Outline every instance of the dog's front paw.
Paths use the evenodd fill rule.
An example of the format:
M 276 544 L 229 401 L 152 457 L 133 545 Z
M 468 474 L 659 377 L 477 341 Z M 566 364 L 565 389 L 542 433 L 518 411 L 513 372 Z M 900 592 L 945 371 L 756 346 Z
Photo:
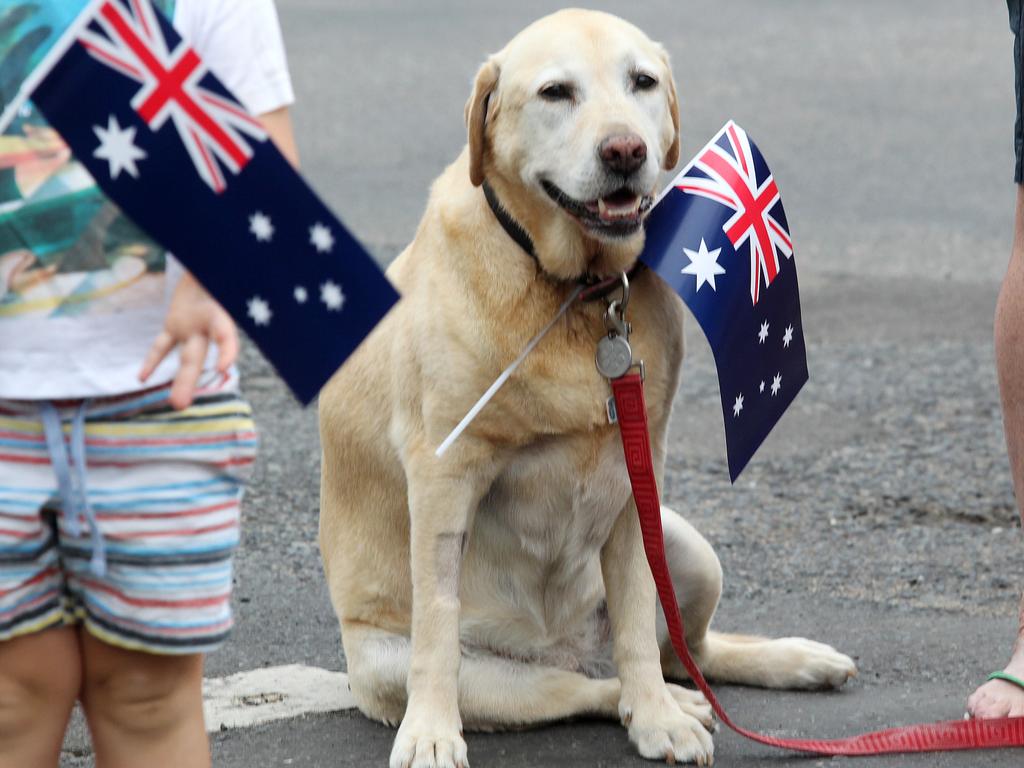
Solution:
M 709 732 L 713 731 L 714 723 L 714 714 L 710 704 L 701 691 L 692 690 L 676 684 L 666 683 L 667 687 L 682 711 L 698 720 Z
M 839 688 L 857 673 L 856 665 L 852 659 L 828 645 L 803 638 L 791 637 L 770 641 L 769 646 L 761 656 L 765 667 L 773 670 L 772 675 L 777 678 L 773 687 L 801 689 Z
M 664 760 L 669 763 L 693 763 L 699 766 L 709 766 L 713 764 L 713 740 L 707 728 L 695 717 L 685 712 L 671 691 L 664 684 L 660 689 L 652 693 L 631 696 L 624 693 L 619 706 L 620 719 L 628 729 L 630 741 L 635 745 L 642 756 L 649 759 Z
M 400 727 L 395 739 L 390 757 L 389 768 L 468 768 L 467 746 L 457 723 L 448 726 L 431 717 L 420 718 L 407 715 Z

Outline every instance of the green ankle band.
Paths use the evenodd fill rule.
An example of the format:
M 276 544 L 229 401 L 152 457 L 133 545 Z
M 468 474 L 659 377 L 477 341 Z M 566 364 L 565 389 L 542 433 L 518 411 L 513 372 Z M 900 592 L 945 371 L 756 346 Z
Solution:
M 992 672 L 988 677 L 987 680 L 992 680 L 997 679 L 1005 681 L 1015 685 L 1024 690 L 1024 680 L 1002 671 Z

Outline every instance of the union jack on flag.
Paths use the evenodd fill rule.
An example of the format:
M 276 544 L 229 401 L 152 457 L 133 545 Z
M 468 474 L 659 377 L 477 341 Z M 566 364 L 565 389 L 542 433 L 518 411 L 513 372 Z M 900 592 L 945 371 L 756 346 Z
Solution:
M 724 224 L 724 230 L 737 251 L 749 240 L 751 265 L 750 276 L 750 294 L 754 305 L 759 301 L 762 276 L 766 287 L 770 285 L 780 271 L 779 253 L 790 259 L 793 254 L 792 242 L 786 227 L 770 212 L 782 200 L 776 183 L 770 171 L 758 181 L 753 150 L 746 132 L 731 120 L 675 182 L 677 187 L 687 193 L 705 197 L 728 206 L 735 212 Z
M 246 136 L 261 143 L 268 137 L 258 122 L 246 113 L 243 107 L 231 98 L 219 95 L 200 85 L 208 71 L 196 53 L 181 39 L 169 46 L 151 4 L 145 0 L 129 0 L 128 7 L 114 0 L 106 0 L 100 4 L 93 22 L 80 33 L 79 41 L 96 60 L 142 85 L 131 101 L 131 105 L 153 131 L 159 130 L 170 118 L 200 177 L 218 194 L 226 189 L 226 181 L 218 160 L 233 174 L 238 174 L 254 155 Z
M 647 220 L 647 243 L 641 258 L 676 290 L 694 314 L 711 345 L 718 372 L 731 477 L 734 481 L 808 379 L 796 270 L 788 223 L 776 181 L 756 145 L 739 126 L 730 121 L 674 179 Z

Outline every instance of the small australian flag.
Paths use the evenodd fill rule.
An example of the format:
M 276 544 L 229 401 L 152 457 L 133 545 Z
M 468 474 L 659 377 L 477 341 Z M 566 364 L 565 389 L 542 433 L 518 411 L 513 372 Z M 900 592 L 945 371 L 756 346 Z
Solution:
M 694 314 L 709 341 L 716 360 L 725 422 L 730 477 L 734 482 L 808 379 L 797 277 L 790 234 L 778 187 L 758 148 L 738 125 L 730 121 L 673 181 L 649 217 L 643 261 L 676 290 Z
M 397 293 L 370 257 L 274 147 L 262 127 L 222 85 L 149 0 L 91 0 L 23 87 L 110 199 L 153 238 L 176 255 L 251 336 L 302 402 L 307 404 L 398 299 Z

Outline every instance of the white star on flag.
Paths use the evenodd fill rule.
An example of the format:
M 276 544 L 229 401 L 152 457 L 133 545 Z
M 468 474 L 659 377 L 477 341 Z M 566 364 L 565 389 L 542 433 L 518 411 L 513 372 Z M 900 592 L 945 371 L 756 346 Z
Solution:
M 734 404 L 733 409 L 734 417 L 738 417 L 743 408 L 744 399 L 742 394 L 738 395 Z
M 327 307 L 331 311 L 341 311 L 345 300 L 345 296 L 340 286 L 330 280 L 320 286 L 321 294 L 321 300 Z
M 771 387 L 771 392 L 773 396 L 777 395 L 777 394 L 781 387 L 781 374 L 777 374 L 773 379 Z
M 726 274 L 724 268 L 716 262 L 722 249 L 708 251 L 704 239 L 702 238 L 699 249 L 695 251 L 683 247 L 684 254 L 689 258 L 691 263 L 681 270 L 682 274 L 694 275 L 696 279 L 696 292 L 700 290 L 704 283 L 708 283 L 713 290 L 717 290 L 715 280 L 716 275 Z
M 785 333 L 783 339 L 784 348 L 788 348 L 792 340 L 794 331 L 793 327 L 791 324 L 785 329 Z
M 116 180 L 122 171 L 126 171 L 134 178 L 138 178 L 139 173 L 136 161 L 147 158 L 146 153 L 134 144 L 136 132 L 136 127 L 121 128 L 115 115 L 110 115 L 106 129 L 95 125 L 93 129 L 100 142 L 99 146 L 93 153 L 94 157 L 108 161 L 111 178 Z
M 766 340 L 768 336 L 769 325 L 768 321 L 764 321 L 761 326 L 759 333 L 758 332 L 759 343 L 763 344 Z
M 302 304 L 306 302 L 308 298 L 308 293 L 305 287 L 301 286 L 296 286 L 293 293 L 295 299 L 297 303 Z
M 329 228 L 323 224 L 318 222 L 310 228 L 310 242 L 316 249 L 319 253 L 326 253 L 332 251 L 334 244 L 334 237 Z
M 269 305 L 265 300 L 258 296 L 255 296 L 247 302 L 248 312 L 249 316 L 257 326 L 264 326 L 269 325 L 272 316 L 272 312 Z
M 275 231 L 270 217 L 257 210 L 250 218 L 249 221 L 250 225 L 249 230 L 256 238 L 259 242 L 269 242 L 272 238 Z
M 762 393 L 764 392 L 765 388 L 766 385 L 764 380 L 763 379 L 760 383 L 759 392 Z

